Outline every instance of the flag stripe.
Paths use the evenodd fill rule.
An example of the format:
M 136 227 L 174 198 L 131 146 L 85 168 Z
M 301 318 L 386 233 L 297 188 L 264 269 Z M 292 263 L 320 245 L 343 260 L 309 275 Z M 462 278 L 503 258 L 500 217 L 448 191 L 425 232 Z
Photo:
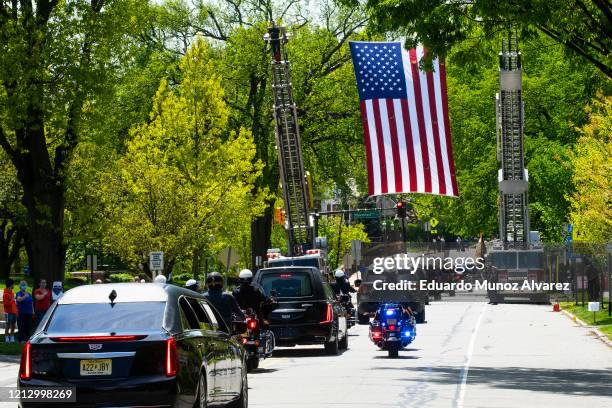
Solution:
M 428 145 L 425 127 L 423 108 L 423 99 L 421 91 L 417 54 L 415 49 L 410 49 L 410 58 L 412 77 L 414 85 L 415 101 L 419 131 L 419 136 L 421 151 L 421 160 L 423 169 L 424 181 L 424 192 L 431 193 L 431 173 L 430 169 Z
M 373 168 L 371 143 L 370 139 L 367 113 L 366 108 L 366 101 L 360 101 L 360 106 L 362 121 L 364 132 L 364 143 L 366 151 L 366 161 L 368 180 L 368 195 L 374 195 L 374 184 L 373 180 L 374 176 Z
M 387 173 L 387 193 L 396 193 L 395 184 L 397 175 L 394 163 L 395 153 L 396 149 L 393 143 L 388 116 L 387 105 L 386 103 L 387 99 L 378 99 L 378 103 L 383 140 L 385 148 L 385 154 Z
M 409 177 L 410 187 L 408 191 L 418 191 L 417 186 L 417 178 L 415 160 L 415 153 L 413 145 L 413 137 L 411 121 L 408 111 L 408 101 L 405 99 L 401 99 L 401 106 L 403 122 L 405 130 L 404 135 L 405 135 L 407 156 L 408 158 L 408 171 Z
M 382 169 L 381 164 L 379 158 L 379 148 L 375 124 L 374 114 L 372 106 L 373 105 L 372 100 L 366 100 L 366 108 L 370 145 L 372 152 L 372 157 L 373 176 L 374 194 L 381 194 L 381 173 Z
M 372 104 L 373 108 L 373 113 L 375 124 L 376 134 L 376 138 L 378 145 L 378 150 L 380 166 L 380 192 L 384 194 L 388 193 L 388 171 L 386 159 L 387 155 L 385 148 L 384 137 L 382 131 L 382 127 L 380 109 L 378 99 L 374 99 Z
M 402 173 L 400 155 L 400 151 L 398 137 L 396 116 L 395 113 L 394 100 L 390 99 L 380 100 L 386 102 L 387 120 L 389 126 L 392 150 L 392 164 L 394 171 L 394 179 L 395 183 L 394 188 L 394 192 L 403 192 L 402 183 Z
M 414 191 L 424 192 L 424 178 L 423 165 L 420 154 L 421 154 L 419 126 L 418 123 L 416 105 L 416 99 L 414 91 L 415 85 L 412 76 L 412 65 L 410 61 L 410 54 L 406 51 L 402 51 L 404 71 L 406 72 L 407 99 L 406 104 L 409 113 L 410 129 L 410 138 L 412 141 L 412 147 L 411 152 L 414 159 L 414 167 L 415 171 L 414 182 Z
M 438 123 L 438 127 L 440 135 L 439 140 L 441 149 L 444 174 L 444 182 L 445 190 L 444 194 L 453 195 L 451 177 L 448 154 L 447 155 L 446 134 L 447 131 L 444 122 L 444 114 L 442 106 L 442 92 L 440 79 L 441 75 L 438 60 L 436 59 L 433 64 L 434 68 L 434 76 L 433 74 L 436 99 L 435 102 L 437 113 Z
M 446 195 L 446 190 L 444 176 L 445 172 L 444 172 L 440 142 L 440 137 L 436 104 L 436 94 L 434 88 L 433 72 L 429 71 L 426 74 L 429 99 L 429 108 L 431 117 L 436 161 L 437 170 L 438 190 L 439 194 Z
M 444 124 L 446 132 L 445 134 L 447 151 L 446 155 L 447 155 L 449 161 L 450 175 L 452 183 L 452 195 L 458 196 L 459 192 L 457 186 L 455 168 L 453 156 L 453 151 L 451 141 L 451 130 L 449 122 L 448 103 L 446 72 L 445 64 L 441 63 L 440 66 L 440 71 L 442 102 L 442 106 L 444 114 Z
M 396 134 L 398 142 L 400 167 L 401 171 L 401 185 L 402 189 L 397 191 L 403 191 L 410 190 L 409 179 L 408 151 L 406 141 L 406 131 L 404 128 L 404 121 L 402 107 L 402 99 L 393 99 L 394 119 L 396 126 Z

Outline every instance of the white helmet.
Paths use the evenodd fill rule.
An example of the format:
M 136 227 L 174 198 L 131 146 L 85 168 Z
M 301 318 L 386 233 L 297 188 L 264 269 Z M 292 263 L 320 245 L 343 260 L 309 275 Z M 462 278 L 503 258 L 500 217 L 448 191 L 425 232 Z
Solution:
M 240 271 L 239 275 L 239 279 L 242 280 L 250 280 L 253 278 L 253 274 L 251 270 L 247 269 L 244 269 Z
M 185 283 L 185 287 L 189 288 L 189 287 L 197 285 L 197 281 L 194 279 L 190 279 Z
M 160 283 L 165 284 L 167 281 L 166 277 L 162 274 L 161 274 L 157 276 L 156 276 L 154 280 L 155 283 Z
M 337 278 L 345 277 L 345 273 L 341 270 L 339 269 L 335 271 L 334 276 Z

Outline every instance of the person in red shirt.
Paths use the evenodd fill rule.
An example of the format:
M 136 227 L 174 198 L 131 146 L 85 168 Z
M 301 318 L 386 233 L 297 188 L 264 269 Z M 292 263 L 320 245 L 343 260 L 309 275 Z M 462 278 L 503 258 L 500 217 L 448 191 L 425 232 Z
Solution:
M 34 300 L 35 298 L 34 306 L 34 310 L 36 317 L 37 325 L 41 321 L 43 316 L 50 307 L 51 303 L 51 291 L 46 288 L 47 283 L 45 279 L 41 279 L 39 283 L 39 287 L 34 291 Z
M 17 307 L 15 299 L 15 295 L 13 291 L 14 281 L 10 278 L 6 280 L 6 287 L 3 294 L 3 303 L 5 315 L 5 342 L 15 342 L 14 334 L 15 330 L 17 314 Z M 8 336 L 10 331 L 10 337 Z

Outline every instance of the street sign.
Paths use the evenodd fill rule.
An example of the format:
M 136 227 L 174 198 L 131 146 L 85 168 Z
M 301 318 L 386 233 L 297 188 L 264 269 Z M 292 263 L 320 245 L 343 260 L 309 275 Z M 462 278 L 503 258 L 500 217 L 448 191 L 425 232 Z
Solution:
M 92 271 L 97 271 L 97 256 L 95 255 L 87 255 L 86 259 L 87 261 L 87 270 Z
M 429 223 L 431 227 L 431 231 L 429 231 L 433 234 L 435 234 L 437 233 L 437 229 L 435 229 L 438 224 L 439 224 L 439 220 L 438 220 L 434 217 L 432 217 L 429 221 Z
M 162 251 L 154 251 L 149 253 L 149 267 L 151 271 L 163 271 L 164 267 L 164 252 Z
M 591 312 L 596 312 L 600 310 L 600 303 L 598 302 L 588 302 L 588 311 Z
M 376 210 L 371 210 L 357 211 L 353 213 L 353 218 L 356 219 L 376 219 L 380 218 L 380 211 L 375 209 Z
M 221 251 L 218 255 L 217 259 L 227 268 L 234 266 L 238 263 L 239 259 L 238 251 L 233 248 L 228 246 Z

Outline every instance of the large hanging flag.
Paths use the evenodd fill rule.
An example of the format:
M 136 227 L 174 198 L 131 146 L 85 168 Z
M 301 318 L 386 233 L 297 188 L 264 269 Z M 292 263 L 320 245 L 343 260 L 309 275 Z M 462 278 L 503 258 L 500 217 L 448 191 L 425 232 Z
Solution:
M 458 195 L 452 150 L 448 111 L 445 65 L 436 59 L 433 62 L 433 71 L 424 72 L 419 69 L 419 63 L 426 51 L 421 47 L 407 51 L 400 42 L 351 42 L 350 46 L 359 93 L 367 160 L 369 195 L 418 192 L 450 196 Z

